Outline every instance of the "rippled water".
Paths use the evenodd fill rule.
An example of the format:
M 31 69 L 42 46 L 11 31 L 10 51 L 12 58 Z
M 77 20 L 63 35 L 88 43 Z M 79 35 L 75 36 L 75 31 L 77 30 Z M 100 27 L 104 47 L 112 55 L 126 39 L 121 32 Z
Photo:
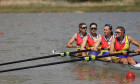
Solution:
M 126 34 L 130 35 L 132 37 L 139 42 L 140 42 L 139 36 L 140 34 L 140 12 L 89 12 L 87 13 L 8 13 L 1 13 L 0 16 L 0 63 L 30 58 L 49 55 L 52 54 L 52 49 L 57 49 L 61 52 L 68 51 L 73 51 L 76 49 L 70 49 L 66 48 L 66 45 L 68 41 L 74 33 L 78 32 L 78 24 L 82 22 L 85 22 L 88 26 L 89 27 L 90 22 L 96 22 L 98 25 L 98 33 L 99 33 L 103 34 L 103 30 L 104 24 L 108 23 L 112 24 L 112 25 L 114 29 L 113 30 L 119 25 L 124 26 L 126 29 Z M 20 84 L 73 84 L 87 84 L 85 83 L 92 84 L 122 84 L 122 83 L 126 84 L 128 83 L 126 79 L 125 78 L 126 72 L 108 69 L 99 67 L 95 67 L 79 62 L 74 62 L 76 63 L 71 63 L 55 65 L 24 70 L 18 71 L 8 72 L 4 73 L 0 73 L 0 83 L 3 84 L 11 84 L 15 83 Z M 0 70 L 14 68 L 24 66 L 34 65 L 39 64 L 52 62 L 61 61 L 64 59 L 60 57 L 54 57 L 56 58 L 51 58 L 40 60 L 10 65 L 4 66 L 0 66 Z M 134 84 L 138 84 L 139 83 L 140 75 L 137 74 L 135 80 Z M 138 48 L 132 45 L 131 46 L 131 50 Z M 139 61 L 140 57 L 136 56 L 134 59 Z

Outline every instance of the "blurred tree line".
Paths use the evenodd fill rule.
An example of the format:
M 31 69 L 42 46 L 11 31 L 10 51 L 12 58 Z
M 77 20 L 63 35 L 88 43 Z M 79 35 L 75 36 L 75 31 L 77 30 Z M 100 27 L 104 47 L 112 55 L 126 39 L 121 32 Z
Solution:
M 73 2 L 88 2 L 86 1 L 95 2 L 100 2 L 104 0 L 68 0 L 66 1 Z
M 98 2 L 111 1 L 123 1 L 121 0 L 67 0 L 65 1 L 74 2 L 88 2 L 86 1 L 93 2 Z
M 63 1 L 74 2 L 99 2 L 112 1 L 124 1 L 122 0 L 60 0 L 59 1 Z M 42 0 L 45 1 L 58 1 L 58 0 Z

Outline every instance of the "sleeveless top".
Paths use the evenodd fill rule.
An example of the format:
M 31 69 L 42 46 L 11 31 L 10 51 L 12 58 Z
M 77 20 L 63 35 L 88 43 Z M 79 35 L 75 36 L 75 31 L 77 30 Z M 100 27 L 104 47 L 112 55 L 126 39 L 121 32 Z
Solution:
M 76 51 L 80 50 L 81 46 L 83 42 L 83 38 L 87 35 L 87 33 L 83 36 L 79 33 L 81 32 L 77 33 L 76 44 L 77 46 Z
M 87 37 L 88 37 L 87 46 L 89 48 L 94 47 L 98 38 L 98 33 L 96 37 L 97 38 L 93 38 L 91 34 L 88 34 Z
M 84 37 L 79 33 L 77 33 L 76 45 L 77 44 L 79 46 L 82 44 L 83 40 Z
M 102 39 L 101 44 L 102 48 L 107 49 L 111 48 L 110 47 L 111 42 L 110 39 L 112 36 L 107 40 L 106 40 L 105 36 L 102 36 Z
M 106 37 L 104 36 L 102 36 L 101 47 L 105 50 L 101 50 L 101 54 L 99 55 L 106 55 L 110 54 L 109 48 L 110 50 L 111 39 L 110 41 L 111 37 L 115 38 L 114 37 L 114 35 L 112 35 L 112 36 L 111 35 L 109 39 L 104 38 Z
M 115 38 L 115 43 L 114 47 L 116 52 L 120 53 L 122 51 L 129 51 L 130 47 L 129 41 L 128 40 L 128 36 L 125 36 L 125 41 L 126 42 L 122 43 L 120 41 L 119 42 L 117 38 Z M 128 54 L 124 55 L 120 55 L 115 57 L 121 57 L 126 58 L 130 55 Z
M 96 39 L 95 37 L 94 39 L 91 34 L 89 34 L 87 35 L 88 39 L 87 44 L 87 48 L 89 49 L 95 46 L 96 42 L 99 37 L 97 33 Z M 90 55 L 98 56 L 100 53 L 100 52 L 89 51 L 87 54 Z

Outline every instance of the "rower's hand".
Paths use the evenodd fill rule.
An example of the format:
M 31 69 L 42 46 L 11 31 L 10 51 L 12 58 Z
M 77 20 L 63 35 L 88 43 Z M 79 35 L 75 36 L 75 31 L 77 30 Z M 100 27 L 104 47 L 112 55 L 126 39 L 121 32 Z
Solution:
M 96 49 L 92 48 L 91 47 L 91 51 L 94 51 Z
M 134 51 L 136 53 L 140 53 L 140 48 L 139 48 Z
M 96 48 L 99 50 L 97 51 L 101 51 L 101 47 Z
M 91 47 L 91 51 L 97 52 L 99 50 L 93 47 L 92 49 Z
M 122 52 L 125 56 L 127 53 L 127 51 L 122 51 Z
M 78 46 L 75 44 L 71 46 L 73 47 L 71 48 L 76 48 Z

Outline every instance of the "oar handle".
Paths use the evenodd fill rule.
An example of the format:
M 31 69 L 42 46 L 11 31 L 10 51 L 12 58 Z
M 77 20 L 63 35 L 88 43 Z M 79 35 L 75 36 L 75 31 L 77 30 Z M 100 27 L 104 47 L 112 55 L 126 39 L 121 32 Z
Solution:
M 127 54 L 131 53 L 135 53 L 134 49 L 133 51 L 128 51 Z
M 101 48 L 101 50 L 108 50 L 109 52 L 110 48 Z
M 83 52 L 91 51 L 91 49 L 85 49 L 87 50 L 83 50 L 71 52 L 69 53 L 72 54 Z
M 87 61 L 94 60 L 100 58 L 106 57 L 113 56 L 123 55 L 123 53 L 113 53 L 115 54 L 110 54 L 98 56 L 93 56 L 85 57 L 83 58 Z M 134 51 L 128 51 L 127 54 L 132 53 L 134 53 Z

